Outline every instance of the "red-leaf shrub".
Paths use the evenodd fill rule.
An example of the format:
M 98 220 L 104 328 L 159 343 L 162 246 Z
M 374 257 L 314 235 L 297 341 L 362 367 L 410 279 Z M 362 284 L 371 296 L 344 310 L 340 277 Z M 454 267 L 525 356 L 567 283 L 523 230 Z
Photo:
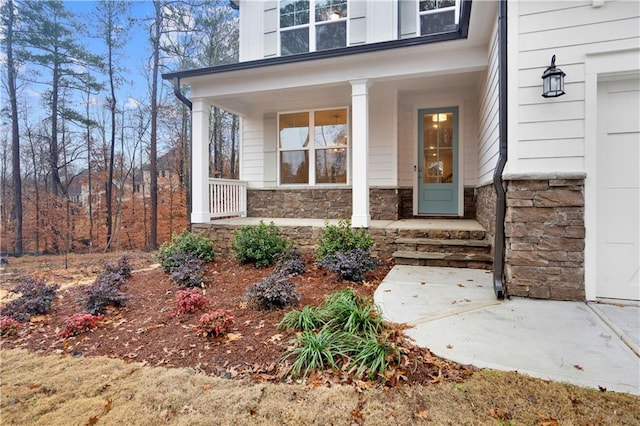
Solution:
M 86 313 L 77 313 L 65 318 L 64 323 L 65 328 L 61 333 L 62 337 L 66 338 L 80 334 L 87 331 L 95 329 L 98 325 L 98 321 L 104 318 L 104 315 L 94 315 L 84 312 Z
M 192 289 L 182 290 L 177 292 L 175 300 L 178 308 L 176 315 L 191 313 L 198 311 L 203 311 L 209 308 L 210 302 L 197 288 L 190 288 Z
M 8 336 L 16 334 L 21 326 L 21 323 L 8 316 L 0 316 L 0 336 Z
M 224 309 L 212 309 L 201 316 L 199 323 L 199 329 L 204 337 L 211 336 L 220 336 L 228 333 L 231 329 L 235 322 L 235 316 L 232 311 Z

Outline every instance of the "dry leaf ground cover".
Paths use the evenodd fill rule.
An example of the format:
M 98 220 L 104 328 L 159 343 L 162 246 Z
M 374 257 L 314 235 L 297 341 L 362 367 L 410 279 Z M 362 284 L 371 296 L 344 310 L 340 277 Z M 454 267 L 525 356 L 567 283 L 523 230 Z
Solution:
M 428 350 L 415 349 L 396 332 L 398 342 L 407 349 L 404 365 L 385 387 L 360 381 L 345 373 L 312 375 L 305 385 L 283 383 L 282 355 L 295 336 L 276 327 L 286 310 L 262 311 L 245 302 L 246 289 L 266 276 L 272 268 L 259 269 L 228 259 L 217 259 L 208 265 L 205 277 L 206 293 L 213 306 L 233 310 L 237 321 L 228 336 L 204 339 L 196 330 L 200 313 L 176 315 L 175 294 L 179 290 L 158 267 L 149 269 L 152 259 L 148 253 L 135 253 L 130 256 L 137 271 L 127 281 L 126 290 L 132 297 L 124 308 L 110 310 L 96 330 L 68 338 L 60 337 L 64 318 L 84 310 L 78 300 L 83 285 L 64 285 L 86 281 L 99 272 L 104 256 L 76 257 L 69 270 L 57 268 L 59 260 L 36 258 L 30 269 L 27 257 L 9 264 L 63 285 L 49 315 L 35 317 L 14 336 L 2 337 L 2 424 L 70 424 L 92 424 L 212 424 L 315 424 L 402 424 L 430 420 L 436 424 L 477 424 L 481 423 L 552 424 L 558 418 L 562 424 L 633 424 L 640 418 L 639 399 L 628 395 L 605 394 L 510 374 L 485 371 L 471 375 L 473 369 L 433 357 Z M 320 304 L 330 292 L 352 285 L 360 294 L 371 295 L 388 270 L 388 265 L 376 269 L 362 286 L 341 281 L 306 258 L 308 272 L 294 280 L 302 297 L 298 306 Z

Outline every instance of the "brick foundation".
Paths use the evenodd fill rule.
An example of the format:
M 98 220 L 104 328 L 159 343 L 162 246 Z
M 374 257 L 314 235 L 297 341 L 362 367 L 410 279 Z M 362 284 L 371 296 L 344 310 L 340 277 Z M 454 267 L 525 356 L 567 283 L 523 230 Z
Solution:
M 523 179 L 507 181 L 507 208 L 505 222 L 505 283 L 508 295 L 561 300 L 584 300 L 584 239 L 585 235 L 584 218 L 584 179 Z M 488 224 L 481 222 L 485 229 L 489 229 Z M 479 217 L 481 207 L 479 203 Z

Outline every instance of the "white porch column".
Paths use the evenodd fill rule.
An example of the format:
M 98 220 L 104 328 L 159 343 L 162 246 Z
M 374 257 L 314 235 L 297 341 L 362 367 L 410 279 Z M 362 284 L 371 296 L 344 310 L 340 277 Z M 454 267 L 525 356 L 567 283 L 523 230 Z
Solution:
M 369 128 L 368 111 L 368 91 L 369 83 L 367 79 L 349 81 L 352 87 L 352 176 L 352 216 L 351 221 L 353 227 L 369 227 L 370 222 L 369 199 L 368 160 L 368 144 L 369 140 L 368 132 Z
M 191 217 L 191 223 L 206 223 L 210 222 L 209 201 L 209 123 L 210 105 L 202 99 L 192 99 L 192 170 L 191 175 L 192 183 L 191 204 L 192 208 Z

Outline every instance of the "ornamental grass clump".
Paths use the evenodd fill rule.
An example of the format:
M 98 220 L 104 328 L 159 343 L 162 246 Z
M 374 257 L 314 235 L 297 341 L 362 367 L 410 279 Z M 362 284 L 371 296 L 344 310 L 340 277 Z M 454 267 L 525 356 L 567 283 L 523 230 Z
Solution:
M 40 315 L 47 314 L 50 310 L 59 286 L 55 284 L 47 285 L 45 279 L 38 279 L 27 276 L 21 279 L 11 292 L 20 294 L 20 297 L 9 302 L 0 309 L 0 315 L 10 317 L 19 322 L 27 322 L 34 315 Z
M 400 363 L 400 350 L 388 337 L 390 332 L 385 326 L 377 309 L 368 298 L 358 295 L 351 287 L 330 294 L 322 305 L 316 307 L 306 306 L 299 311 L 295 310 L 286 314 L 279 324 L 279 328 L 296 330 L 300 332 L 293 347 L 283 356 L 283 361 L 293 360 L 288 372 L 294 379 L 301 376 L 306 377 L 310 372 L 331 368 L 349 372 L 358 377 L 365 377 L 371 380 L 376 379 L 386 381 L 385 371 Z
M 278 259 L 290 246 L 289 242 L 285 238 L 280 235 L 280 228 L 271 221 L 268 225 L 261 221 L 256 225 L 248 225 L 234 232 L 234 239 L 232 242 L 232 249 L 234 252 L 234 257 L 240 262 L 244 264 L 251 263 L 260 268 L 266 267 L 275 263 Z

